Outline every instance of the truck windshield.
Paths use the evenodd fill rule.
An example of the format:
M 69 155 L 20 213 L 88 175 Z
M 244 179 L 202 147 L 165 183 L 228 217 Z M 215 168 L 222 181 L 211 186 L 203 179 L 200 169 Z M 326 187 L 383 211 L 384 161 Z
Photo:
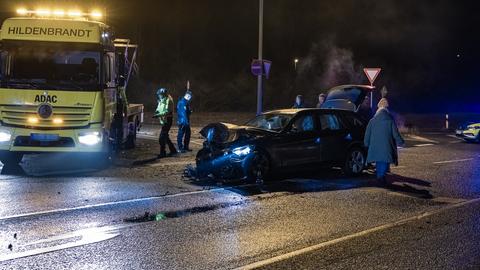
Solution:
M 17 45 L 3 46 L 1 53 L 1 86 L 5 88 L 26 89 L 44 89 L 61 90 L 84 91 L 95 91 L 100 89 L 100 66 L 101 52 L 90 49 L 86 50 L 84 48 L 53 45 L 40 44 L 15 44 Z

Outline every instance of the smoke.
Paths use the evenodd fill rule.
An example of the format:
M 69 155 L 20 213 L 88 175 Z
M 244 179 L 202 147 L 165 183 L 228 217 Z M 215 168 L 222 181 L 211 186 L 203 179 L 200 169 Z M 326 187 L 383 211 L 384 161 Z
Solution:
M 308 56 L 303 59 L 299 66 L 299 77 L 300 85 L 305 86 L 309 85 L 318 90 L 328 89 L 334 86 L 345 84 L 358 84 L 364 82 L 364 77 L 362 67 L 356 64 L 354 59 L 354 55 L 352 51 L 348 49 L 339 47 L 332 41 L 326 41 L 321 43 L 316 43 L 311 46 Z

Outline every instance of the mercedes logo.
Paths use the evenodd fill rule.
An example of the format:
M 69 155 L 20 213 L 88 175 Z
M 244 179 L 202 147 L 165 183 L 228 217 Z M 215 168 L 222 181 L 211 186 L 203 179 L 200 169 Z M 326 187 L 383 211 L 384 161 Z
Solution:
M 51 105 L 49 104 L 44 104 L 40 105 L 37 111 L 39 116 L 44 119 L 45 119 L 49 118 L 52 114 L 53 113 L 53 109 Z

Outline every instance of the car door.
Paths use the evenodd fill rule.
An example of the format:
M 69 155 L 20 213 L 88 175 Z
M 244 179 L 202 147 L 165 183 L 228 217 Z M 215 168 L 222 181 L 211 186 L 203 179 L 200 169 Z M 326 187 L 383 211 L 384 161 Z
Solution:
M 319 146 L 317 142 L 319 136 L 317 126 L 317 119 L 313 113 L 306 113 L 293 119 L 292 123 L 282 135 L 277 140 L 275 148 L 280 157 L 282 163 L 282 167 L 292 167 L 314 163 L 318 160 L 318 154 L 320 150 Z
M 317 114 L 320 132 L 320 140 L 319 144 L 320 150 L 320 160 L 323 162 L 334 162 L 343 161 L 345 157 L 347 149 L 352 140 L 352 134 L 350 134 L 348 129 L 341 117 L 340 113 L 331 111 L 327 111 L 325 112 L 321 112 Z

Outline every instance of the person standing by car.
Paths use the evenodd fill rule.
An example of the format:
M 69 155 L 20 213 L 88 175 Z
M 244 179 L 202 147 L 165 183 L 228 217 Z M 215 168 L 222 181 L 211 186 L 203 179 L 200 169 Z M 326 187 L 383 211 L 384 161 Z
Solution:
M 297 95 L 295 101 L 295 102 L 292 108 L 295 109 L 305 108 L 304 100 L 302 95 Z
M 173 99 L 167 92 L 167 88 L 161 88 L 157 90 L 157 97 L 158 103 L 157 108 L 154 115 L 155 118 L 158 118 L 161 126 L 161 130 L 159 138 L 160 149 L 160 153 L 157 158 L 162 158 L 166 157 L 166 145 L 168 145 L 170 151 L 170 155 L 174 155 L 178 153 L 176 149 L 169 136 L 169 132 L 173 123 L 173 113 L 174 103 Z
M 189 147 L 191 132 L 190 124 L 190 120 L 191 110 L 190 105 L 192 97 L 192 92 L 188 89 L 185 94 L 182 98 L 177 105 L 177 122 L 179 129 L 177 137 L 177 142 L 179 150 L 183 153 L 189 151 L 193 151 Z
M 364 143 L 368 150 L 367 163 L 376 163 L 376 176 L 378 181 L 382 184 L 386 184 L 386 174 L 389 170 L 391 163 L 398 165 L 398 158 L 397 145 L 403 145 L 404 141 L 399 132 L 393 117 L 388 110 L 389 105 L 387 98 L 382 98 L 378 104 L 378 109 L 373 118 L 369 121 L 364 138 Z
M 326 99 L 326 98 L 325 94 L 321 93 L 322 94 L 319 94 L 318 98 L 318 102 L 316 106 L 316 108 L 321 108 L 321 107 L 325 101 Z

